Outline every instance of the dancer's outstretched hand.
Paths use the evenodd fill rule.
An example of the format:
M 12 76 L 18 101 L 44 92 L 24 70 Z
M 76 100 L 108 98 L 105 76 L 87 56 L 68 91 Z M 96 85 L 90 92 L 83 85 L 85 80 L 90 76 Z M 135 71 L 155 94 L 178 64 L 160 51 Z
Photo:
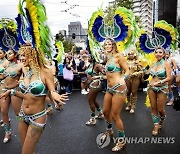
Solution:
M 59 102 L 59 105 L 61 105 L 65 104 L 65 101 L 69 100 L 68 97 L 68 95 L 66 94 L 61 94 L 61 95 L 56 92 L 56 91 L 52 91 L 54 92 L 51 92 L 51 94 L 53 101 L 58 102 Z

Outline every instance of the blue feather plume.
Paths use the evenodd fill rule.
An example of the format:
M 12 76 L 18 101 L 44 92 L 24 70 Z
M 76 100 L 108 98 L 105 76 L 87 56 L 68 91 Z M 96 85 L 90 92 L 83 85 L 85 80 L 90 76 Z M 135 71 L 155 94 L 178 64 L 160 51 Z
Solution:
M 166 42 L 165 43 L 162 47 L 165 49 L 170 46 L 171 42 L 172 42 L 172 38 L 169 32 L 163 29 L 157 28 L 155 28 L 155 30 L 157 33 L 158 34 L 162 35 L 166 38 Z
M 103 19 L 101 16 L 98 16 L 95 20 L 94 24 L 92 28 L 92 32 L 94 36 L 98 42 L 103 42 L 105 39 L 105 37 L 101 36 L 99 32 L 100 27 L 102 26 L 104 30 L 104 26 Z
M 118 26 L 120 27 L 121 31 L 120 35 L 119 35 L 115 38 L 113 38 L 116 42 L 121 41 L 122 41 L 127 37 L 128 27 L 129 26 L 125 26 L 124 22 L 123 24 L 123 20 L 119 15 L 115 15 L 114 18 Z
M 139 39 L 141 43 L 140 42 L 140 47 L 143 52 L 144 50 L 144 52 L 149 54 L 150 53 L 154 51 L 154 47 L 153 49 L 151 49 L 147 47 L 146 48 L 146 44 L 145 46 L 147 39 L 148 41 L 148 35 L 146 34 L 142 34 Z

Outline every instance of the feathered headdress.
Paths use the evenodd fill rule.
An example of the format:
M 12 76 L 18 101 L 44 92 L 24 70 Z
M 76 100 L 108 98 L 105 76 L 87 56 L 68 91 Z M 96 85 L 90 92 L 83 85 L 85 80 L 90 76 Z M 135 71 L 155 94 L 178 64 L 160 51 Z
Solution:
M 139 31 L 138 37 L 136 45 L 139 51 L 143 53 L 144 52 L 148 54 L 154 51 L 157 47 L 161 47 L 165 49 L 170 47 L 175 50 L 177 46 L 177 41 L 178 35 L 177 31 L 172 25 L 167 23 L 166 21 L 162 20 L 161 21 L 157 21 L 154 25 L 154 30 L 152 34 L 152 37 L 149 37 L 143 29 Z
M 46 16 L 46 11 L 44 5 L 40 3 L 40 0 L 20 0 L 18 8 L 19 8 L 19 13 L 17 18 L 16 19 L 16 20 L 18 24 L 18 37 L 21 44 L 25 44 L 26 42 L 30 42 L 37 50 L 39 52 L 43 51 L 44 54 L 46 54 L 51 57 L 51 49 L 52 51 L 51 44 L 51 39 L 50 30 L 48 26 L 46 24 L 47 17 Z
M 19 46 L 19 42 L 17 36 L 16 29 L 17 27 L 15 21 L 11 19 L 7 18 L 4 18 L 0 20 L 0 46 L 4 51 L 8 51 L 10 49 L 18 50 Z
M 89 22 L 88 31 L 88 37 L 91 43 L 90 42 L 90 47 L 91 51 L 92 51 L 94 47 L 100 46 L 100 42 L 102 42 L 108 37 L 109 37 L 115 40 L 116 44 L 117 42 L 118 51 L 122 52 L 123 51 L 131 44 L 133 40 L 136 35 L 137 31 L 135 19 L 133 12 L 123 7 L 118 7 L 115 11 L 113 19 L 113 24 L 112 22 L 111 26 L 106 24 L 104 18 L 104 14 L 101 8 L 98 11 L 94 12 Z

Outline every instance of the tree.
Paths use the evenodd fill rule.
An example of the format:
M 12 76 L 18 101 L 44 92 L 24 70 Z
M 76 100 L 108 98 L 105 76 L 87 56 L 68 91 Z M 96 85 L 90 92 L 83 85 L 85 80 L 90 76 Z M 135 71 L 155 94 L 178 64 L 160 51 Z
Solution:
M 116 0 L 112 2 L 111 2 L 109 6 L 107 7 L 105 11 L 106 15 L 105 14 L 105 19 L 104 19 L 106 24 L 109 25 L 114 22 L 112 21 L 113 19 L 114 13 L 116 9 L 116 8 L 122 6 L 120 7 L 124 7 L 128 9 L 132 9 L 133 4 L 132 0 Z
M 62 33 L 60 32 L 56 34 L 55 37 L 55 41 L 61 41 L 63 43 L 64 51 L 66 52 L 70 52 L 73 46 L 75 46 L 75 45 L 72 41 L 66 40 Z
M 128 9 L 132 9 L 133 3 L 133 1 L 131 0 L 115 0 L 118 8 L 118 6 L 124 7 Z
M 63 43 L 64 47 L 64 51 L 67 52 L 71 52 L 72 47 L 76 45 L 72 42 L 70 41 L 64 41 Z

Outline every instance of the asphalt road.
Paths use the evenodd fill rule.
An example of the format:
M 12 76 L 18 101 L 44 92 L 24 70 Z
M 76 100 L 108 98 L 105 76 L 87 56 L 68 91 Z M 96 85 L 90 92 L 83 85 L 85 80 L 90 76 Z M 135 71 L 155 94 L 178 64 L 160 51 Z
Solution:
M 96 137 L 101 133 L 105 131 L 105 124 L 104 120 L 98 120 L 95 126 L 86 126 L 85 123 L 89 119 L 90 113 L 87 100 L 87 95 L 81 95 L 79 91 L 75 91 L 70 95 L 70 99 L 65 106 L 64 110 L 60 111 L 54 110 L 53 114 L 48 116 L 47 123 L 46 127 L 37 145 L 35 153 L 38 154 L 101 154 L 108 154 L 112 153 L 111 150 L 114 144 L 112 139 L 109 145 L 103 148 L 99 148 L 96 142 Z M 167 117 L 164 124 L 162 129 L 158 137 L 154 139 L 151 134 L 153 127 L 152 119 L 151 118 L 150 109 L 146 108 L 144 103 L 146 94 L 141 91 L 138 94 L 138 100 L 136 109 L 135 114 L 131 114 L 127 111 L 123 110 L 121 114 L 125 127 L 125 132 L 127 137 L 136 140 L 136 141 L 131 140 L 131 143 L 127 144 L 125 149 L 118 153 L 131 154 L 180 154 L 180 112 L 176 112 L 171 106 L 166 106 Z M 17 127 L 17 122 L 14 114 L 10 108 L 10 114 L 12 130 L 12 138 L 10 142 L 6 144 L 4 144 L 0 141 L 0 154 L 21 154 L 21 146 L 18 134 Z M 103 99 L 103 93 L 98 94 L 98 101 L 102 107 Z M 3 140 L 4 133 L 2 128 L 0 128 L 0 140 Z M 117 133 L 115 128 L 113 124 L 113 128 L 115 135 Z M 168 139 L 171 143 L 167 143 Z

